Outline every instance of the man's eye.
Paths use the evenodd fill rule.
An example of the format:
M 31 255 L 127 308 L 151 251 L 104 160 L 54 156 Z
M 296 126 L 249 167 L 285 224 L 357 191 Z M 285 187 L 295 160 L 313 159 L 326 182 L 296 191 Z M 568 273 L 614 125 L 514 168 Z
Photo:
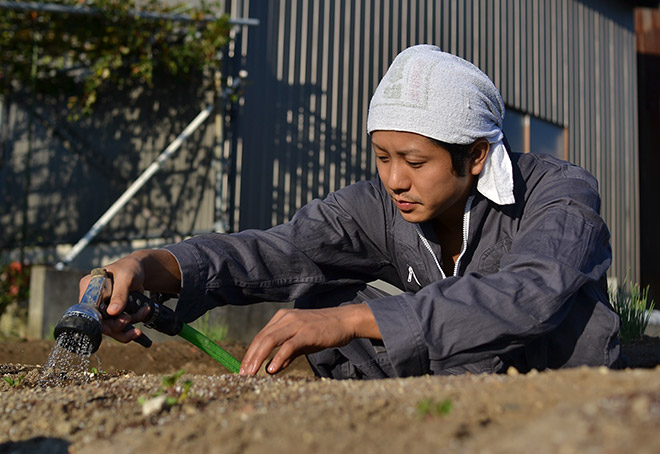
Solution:
M 418 168 L 420 167 L 425 163 L 421 162 L 414 162 L 408 161 L 408 165 L 413 168 Z
M 386 162 L 390 159 L 386 156 L 377 156 L 377 159 L 382 162 Z

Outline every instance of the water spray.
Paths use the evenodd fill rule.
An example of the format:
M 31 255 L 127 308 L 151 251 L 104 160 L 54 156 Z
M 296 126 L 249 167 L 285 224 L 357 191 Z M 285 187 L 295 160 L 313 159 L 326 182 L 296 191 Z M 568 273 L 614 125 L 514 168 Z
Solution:
M 58 344 L 71 352 L 83 355 L 89 355 L 96 352 L 100 346 L 102 338 L 102 319 L 113 318 L 107 314 L 107 306 L 112 289 L 112 282 L 106 270 L 98 267 L 91 272 L 92 277 L 79 303 L 72 306 L 64 312 L 54 331 L 54 335 Z M 182 322 L 173 310 L 162 304 L 164 301 L 150 298 L 138 292 L 134 292 L 129 295 L 124 313 L 134 314 L 146 307 L 149 307 L 147 319 L 143 321 L 144 326 L 171 336 L 179 335 L 219 362 L 231 372 L 238 373 L 240 366 L 240 362 L 227 352 L 201 333 L 190 326 Z M 144 333 L 134 340 L 148 349 L 151 345 L 151 341 Z M 124 330 L 133 329 L 129 324 Z

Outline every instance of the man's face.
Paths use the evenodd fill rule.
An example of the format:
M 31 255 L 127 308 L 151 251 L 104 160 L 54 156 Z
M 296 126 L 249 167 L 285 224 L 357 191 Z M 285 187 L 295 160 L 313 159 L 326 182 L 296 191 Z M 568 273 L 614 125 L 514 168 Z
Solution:
M 448 224 L 462 218 L 466 200 L 475 177 L 472 173 L 469 163 L 464 177 L 460 177 L 454 172 L 450 153 L 445 148 L 435 144 L 425 137 L 414 133 L 393 131 L 374 131 L 372 135 L 372 142 L 377 161 L 377 167 L 380 177 L 390 196 L 406 221 L 416 223 L 432 221 Z

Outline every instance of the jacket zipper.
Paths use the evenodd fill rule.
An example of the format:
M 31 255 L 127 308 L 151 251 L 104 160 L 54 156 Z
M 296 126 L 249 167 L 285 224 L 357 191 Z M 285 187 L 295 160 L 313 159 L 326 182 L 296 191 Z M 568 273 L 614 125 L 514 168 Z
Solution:
M 423 244 L 430 253 L 435 263 L 441 274 L 443 279 L 447 277 L 446 276 L 436 256 L 427 240 L 423 234 L 418 224 L 415 224 L 415 226 L 417 233 L 421 240 Z
M 474 196 L 470 196 L 467 200 L 463 219 L 463 241 L 460 254 L 456 261 L 454 269 L 454 276 L 459 276 L 460 262 L 467 248 L 467 241 L 469 233 L 470 210 Z
M 408 268 L 408 272 L 409 272 L 407 281 L 409 282 L 407 283 L 411 283 L 413 279 L 414 279 L 417 285 L 421 287 L 421 284 L 417 278 L 411 265 L 409 265 Z
M 463 234 L 461 251 L 456 261 L 453 274 L 454 276 L 458 276 L 460 265 L 460 261 L 464 254 L 467 248 L 467 240 L 469 233 L 470 210 L 474 196 L 470 196 L 466 202 L 463 219 Z M 436 256 L 427 240 L 423 234 L 418 224 L 415 224 L 415 226 L 417 233 L 425 247 L 430 253 L 435 263 L 441 274 L 443 279 L 447 277 L 446 276 Z M 410 279 L 411 268 L 409 265 L 409 277 Z

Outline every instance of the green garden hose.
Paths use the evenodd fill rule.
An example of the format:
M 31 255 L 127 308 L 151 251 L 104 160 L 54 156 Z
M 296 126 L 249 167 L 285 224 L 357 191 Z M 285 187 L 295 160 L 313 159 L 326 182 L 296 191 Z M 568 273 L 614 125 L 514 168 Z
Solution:
M 232 373 L 238 373 L 240 369 L 240 362 L 225 350 L 210 339 L 192 327 L 184 323 L 182 328 L 178 335 L 194 345 L 220 363 Z

